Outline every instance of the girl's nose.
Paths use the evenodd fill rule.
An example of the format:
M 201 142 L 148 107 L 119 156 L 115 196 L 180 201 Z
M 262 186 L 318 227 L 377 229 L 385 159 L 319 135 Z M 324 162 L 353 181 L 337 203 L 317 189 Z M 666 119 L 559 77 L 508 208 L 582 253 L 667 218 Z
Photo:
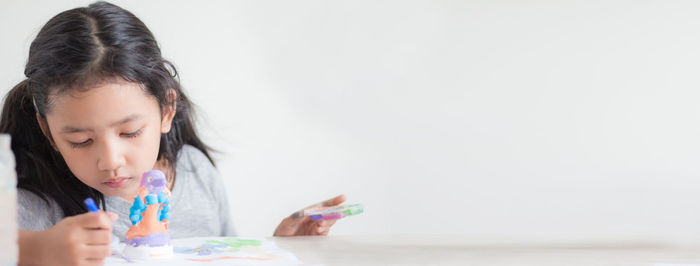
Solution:
M 97 164 L 98 170 L 103 171 L 113 171 L 118 169 L 124 165 L 125 161 L 123 154 L 120 149 L 119 145 L 118 140 L 105 139 L 99 146 L 99 151 Z

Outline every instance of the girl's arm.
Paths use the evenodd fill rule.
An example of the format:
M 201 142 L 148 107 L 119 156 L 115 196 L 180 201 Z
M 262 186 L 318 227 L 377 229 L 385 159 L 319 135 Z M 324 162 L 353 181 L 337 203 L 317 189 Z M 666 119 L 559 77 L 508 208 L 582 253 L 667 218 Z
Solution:
M 65 218 L 49 229 L 40 231 L 19 230 L 18 238 L 19 250 L 19 265 L 100 265 L 104 263 L 104 259 L 111 255 L 110 245 L 112 236 L 112 224 L 117 218 L 117 214 L 102 212 L 97 212 L 78 215 Z

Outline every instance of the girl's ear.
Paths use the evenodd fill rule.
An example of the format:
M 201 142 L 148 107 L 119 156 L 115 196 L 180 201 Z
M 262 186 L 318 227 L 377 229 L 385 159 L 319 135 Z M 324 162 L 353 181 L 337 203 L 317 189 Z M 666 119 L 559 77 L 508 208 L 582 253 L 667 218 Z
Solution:
M 176 113 L 177 105 L 176 106 L 177 92 L 173 89 L 169 89 L 166 93 L 167 103 L 168 101 L 169 105 L 163 109 L 162 117 L 161 122 L 161 133 L 168 133 L 171 128 L 173 119 Z
M 48 140 L 50 144 L 53 148 L 54 150 L 58 151 L 54 142 L 51 135 L 50 131 L 46 122 L 40 115 L 38 112 L 35 112 L 37 121 L 43 134 Z

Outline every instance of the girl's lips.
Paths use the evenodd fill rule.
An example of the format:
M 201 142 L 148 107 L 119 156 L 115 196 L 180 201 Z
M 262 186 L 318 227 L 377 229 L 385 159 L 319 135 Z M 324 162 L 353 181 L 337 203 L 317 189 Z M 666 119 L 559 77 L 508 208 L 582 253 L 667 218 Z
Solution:
M 114 179 L 110 179 L 109 181 L 102 183 L 112 188 L 117 188 L 121 187 L 127 183 L 131 178 L 129 177 L 121 177 Z

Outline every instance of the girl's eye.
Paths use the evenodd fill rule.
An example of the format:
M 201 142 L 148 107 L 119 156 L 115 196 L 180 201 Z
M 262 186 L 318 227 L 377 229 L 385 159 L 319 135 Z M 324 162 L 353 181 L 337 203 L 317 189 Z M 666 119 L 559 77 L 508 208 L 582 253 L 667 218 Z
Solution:
M 122 133 L 121 135 L 128 138 L 132 138 L 136 137 L 141 134 L 142 130 L 143 129 L 139 129 L 139 130 L 133 132 L 127 133 Z
M 78 148 L 83 147 L 87 145 L 91 142 L 91 139 L 88 139 L 88 140 L 78 143 L 70 142 L 70 145 L 74 148 Z

